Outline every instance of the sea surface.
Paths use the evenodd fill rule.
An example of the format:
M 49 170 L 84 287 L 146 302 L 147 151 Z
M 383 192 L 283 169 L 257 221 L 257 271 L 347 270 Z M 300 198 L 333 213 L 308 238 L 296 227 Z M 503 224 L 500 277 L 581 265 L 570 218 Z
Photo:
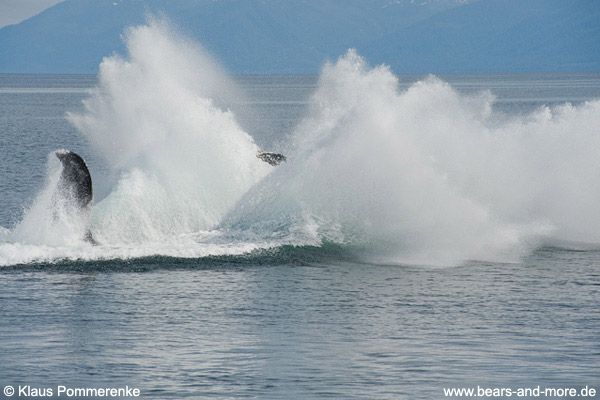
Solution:
M 560 138 L 563 122 L 587 117 L 595 99 L 600 99 L 600 73 L 564 73 L 428 76 L 396 75 L 399 81 L 390 83 L 389 71 L 358 66 L 358 77 L 345 76 L 343 59 L 319 76 L 228 76 L 239 95 L 212 102 L 202 117 L 171 113 L 168 103 L 183 111 L 189 98 L 156 86 L 162 104 L 139 88 L 126 87 L 132 76 L 36 75 L 0 74 L 0 225 L 5 233 L 0 245 L 0 384 L 57 390 L 58 385 L 74 388 L 135 387 L 148 399 L 208 398 L 213 399 L 444 399 L 444 388 L 594 388 L 600 392 L 600 245 L 593 238 L 600 225 L 600 218 L 576 200 L 598 192 L 582 190 L 577 185 L 546 189 L 562 169 L 572 174 L 571 165 L 583 147 L 598 155 L 597 140 Z M 414 185 L 415 203 L 384 202 L 398 194 L 382 190 L 378 180 L 363 198 L 359 187 L 340 178 L 322 183 L 317 172 L 308 180 L 326 192 L 342 181 L 340 196 L 323 195 L 323 204 L 341 202 L 333 212 L 309 194 L 301 202 L 318 217 L 313 222 L 343 227 L 334 234 L 353 233 L 342 240 L 318 227 L 316 238 L 296 229 L 296 208 L 289 206 L 287 196 L 252 194 L 256 187 L 224 191 L 223 198 L 202 200 L 217 210 L 208 217 L 180 200 L 150 191 L 135 173 L 145 173 L 153 188 L 184 174 L 183 188 L 206 177 L 182 170 L 206 167 L 142 151 L 115 170 L 111 155 L 130 156 L 124 149 L 151 148 L 144 135 L 161 135 L 188 117 L 194 120 L 181 128 L 202 131 L 207 123 L 241 138 L 230 146 L 240 152 L 246 146 L 285 152 L 291 159 L 278 170 L 243 175 L 248 182 L 268 182 L 279 187 L 292 179 L 300 188 L 310 187 L 294 176 L 312 168 L 293 161 L 313 150 L 294 151 L 291 145 L 302 132 L 371 129 L 365 118 L 395 101 L 425 126 L 432 117 L 420 115 L 453 103 L 436 129 L 454 134 L 486 119 L 481 135 L 496 128 L 526 137 L 531 158 L 553 143 L 548 175 L 526 181 L 528 164 L 506 163 L 470 136 L 434 149 L 429 141 L 411 141 L 436 154 L 456 189 L 464 176 L 469 187 L 488 188 L 470 174 L 488 161 L 511 173 L 500 190 L 527 193 L 526 199 L 510 197 L 487 209 L 499 216 L 491 229 L 476 214 L 467 220 L 451 219 L 427 198 L 436 193 L 448 204 L 460 203 L 442 189 Z M 92 229 L 100 245 L 53 241 L 59 233 L 37 236 L 31 232 L 49 222 L 32 212 L 55 173 L 52 152 L 60 147 L 75 151 L 85 157 L 96 185 Z M 559 227 L 558 231 L 541 229 L 525 239 L 511 235 L 509 257 L 490 249 L 511 221 L 534 221 Z M 401 186 L 389 172 L 377 168 L 388 160 L 361 142 L 367 164 L 347 175 L 384 174 L 388 185 Z M 421 123 L 396 121 L 383 111 L 375 120 L 391 132 L 417 130 Z M 598 165 L 580 163 L 572 181 L 588 178 L 585 188 L 598 187 Z M 458 159 L 470 158 L 451 146 L 486 156 L 461 168 L 443 159 L 446 151 Z M 194 150 L 191 158 L 213 158 L 196 141 L 179 140 L 178 151 Z M 314 113 L 336 114 L 349 95 L 350 112 L 320 125 Z M 407 207 L 401 231 L 389 222 L 398 215 L 388 210 L 395 204 Z M 410 219 L 416 203 L 435 219 L 424 224 Z M 364 78 L 364 85 L 332 102 L 329 96 Z M 304 136 L 323 151 L 337 138 Z M 600 126 L 583 122 L 579 128 L 600 137 Z M 498 192 L 480 189 L 470 199 L 489 199 Z M 542 194 L 558 197 L 575 207 L 552 205 Z M 152 196 L 158 199 L 149 206 L 141 200 L 133 206 L 126 199 Z M 346 157 L 330 158 L 323 166 L 348 165 Z M 131 218 L 111 222 L 114 215 L 128 207 Z M 458 205 L 446 211 L 453 216 L 472 212 Z M 357 95 L 376 105 L 373 110 L 361 108 Z M 363 119 L 344 128 L 343 122 L 365 113 Z M 401 162 L 387 167 L 393 171 L 412 168 Z M 481 237 L 495 238 L 475 248 L 469 247 Z M 160 222 L 171 211 L 176 227 Z M 552 220 L 556 208 L 570 220 Z M 216 231 L 202 228 L 220 217 Z M 219 153 L 230 151 L 210 136 Z M 133 212 L 149 208 L 148 221 Z M 118 132 L 99 141 L 96 132 Z M 490 180 L 506 178 L 490 168 Z M 138 95 L 144 99 L 130 104 L 123 99 Z M 357 228 L 351 221 L 364 219 L 371 222 Z M 272 214 L 275 222 L 255 227 Z M 229 197 L 237 199 L 224 209 L 219 208 Z M 333 153 L 351 152 L 340 144 Z M 137 134 L 134 127 L 153 121 Z M 538 192 L 525 192 L 536 185 L 544 186 Z M 547 113 L 558 113 L 557 119 L 544 119 Z M 559 153 L 572 143 L 574 152 Z M 146 106 L 149 114 L 134 114 Z M 150 120 L 164 112 L 168 118 Z

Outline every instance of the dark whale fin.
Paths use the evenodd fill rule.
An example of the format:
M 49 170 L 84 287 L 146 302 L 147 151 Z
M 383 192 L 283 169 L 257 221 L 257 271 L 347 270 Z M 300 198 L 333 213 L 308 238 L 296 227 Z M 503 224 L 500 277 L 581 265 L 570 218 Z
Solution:
M 77 206 L 80 210 L 87 210 L 91 206 L 93 197 L 91 176 L 88 168 L 83 158 L 76 153 L 68 150 L 56 150 L 55 154 L 62 164 L 62 170 L 58 185 L 58 189 L 63 196 Z M 85 240 L 93 244 L 97 244 L 92 237 L 91 233 L 88 229 L 84 237 Z
M 267 152 L 260 150 L 259 150 L 256 156 L 263 161 L 271 165 L 275 166 L 286 160 L 286 158 L 284 155 L 272 152 Z
M 86 164 L 82 157 L 75 153 L 68 150 L 58 150 L 54 153 L 61 162 L 63 167 L 59 183 L 59 188 L 64 193 L 73 197 L 73 199 L 80 208 L 86 208 L 91 202 L 93 197 L 92 188 L 92 182 L 90 174 Z

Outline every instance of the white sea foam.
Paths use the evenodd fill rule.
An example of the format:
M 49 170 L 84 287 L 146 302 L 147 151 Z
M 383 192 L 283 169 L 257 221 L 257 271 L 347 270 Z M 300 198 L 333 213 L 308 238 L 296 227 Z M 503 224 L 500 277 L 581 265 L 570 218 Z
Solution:
M 48 212 L 60 169 L 56 160 L 49 161 L 47 185 L 15 230 L 0 230 L 0 265 L 68 259 L 107 259 L 163 255 L 181 257 L 233 254 L 288 244 L 300 246 L 335 243 L 367 260 L 453 265 L 469 259 L 513 261 L 548 238 L 600 243 L 600 213 L 595 205 L 600 195 L 600 173 L 595 156 L 600 148 L 600 101 L 540 109 L 530 115 L 511 117 L 495 112 L 493 94 L 486 92 L 470 96 L 460 94 L 446 83 L 432 76 L 401 92 L 395 75 L 385 66 L 370 68 L 353 50 L 324 68 L 307 115 L 297 127 L 286 153 L 288 161 L 275 169 L 255 158 L 258 149 L 251 136 L 240 128 L 233 113 L 224 106 L 238 92 L 228 78 L 201 48 L 173 33 L 164 23 L 156 22 L 127 31 L 128 57 L 111 56 L 101 63 L 99 83 L 85 102 L 85 112 L 68 116 L 110 168 L 107 176 L 94 176 L 95 188 L 101 187 L 91 214 L 91 230 L 100 247 L 82 243 L 80 232 L 90 223 L 66 213 Z

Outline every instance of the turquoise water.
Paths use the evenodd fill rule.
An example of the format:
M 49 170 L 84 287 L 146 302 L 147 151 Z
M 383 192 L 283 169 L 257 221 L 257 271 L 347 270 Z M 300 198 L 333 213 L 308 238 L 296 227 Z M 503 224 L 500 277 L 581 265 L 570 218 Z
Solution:
M 261 208 L 248 214 L 239 210 L 229 213 L 217 237 L 193 236 L 194 243 L 176 240 L 125 242 L 92 225 L 107 242 L 96 246 L 20 242 L 9 237 L 48 179 L 48 155 L 57 148 L 69 148 L 85 156 L 94 178 L 97 206 L 114 191 L 114 174 L 98 146 L 65 118 L 65 113 L 87 113 L 81 102 L 91 96 L 87 90 L 97 84 L 97 76 L 0 75 L 0 139 L 4 156 L 0 160 L 0 224 L 8 233 L 0 248 L 0 385 L 44 387 L 139 387 L 143 398 L 414 399 L 444 398 L 443 387 L 594 387 L 600 391 L 600 246 L 592 240 L 569 240 L 573 231 L 586 238 L 600 222 L 583 208 L 587 225 L 564 225 L 563 234 L 532 241 L 514 257 L 479 260 L 465 249 L 466 259 L 446 263 L 408 262 L 403 257 L 375 260 L 371 255 L 398 246 L 386 235 L 391 228 L 354 230 L 351 237 L 370 234 L 386 246 L 332 240 L 330 235 L 321 244 L 288 235 L 288 225 L 266 232 L 256 230 L 254 215 L 265 215 Z M 534 137 L 538 130 L 527 130 L 541 106 L 555 107 L 570 101 L 577 110 L 600 96 L 600 73 L 576 74 L 471 75 L 440 77 L 457 92 L 449 98 L 436 83 L 422 87 L 435 93 L 426 102 L 442 96 L 446 103 L 488 90 L 495 96 L 489 128 L 500 124 Z M 326 77 L 301 76 L 297 77 L 233 77 L 243 96 L 228 104 L 241 127 L 261 148 L 285 151 L 316 104 L 327 104 L 327 97 L 316 102 L 310 98 Z M 450 240 L 436 229 L 425 229 L 415 223 L 416 237 L 427 251 L 446 258 L 448 251 L 436 253 L 436 243 L 442 246 Z M 364 204 L 338 200 L 348 212 L 339 224 L 366 217 L 378 221 L 372 214 L 360 215 Z M 293 209 L 268 197 L 259 201 L 273 216 Z M 399 75 L 398 93 L 404 93 L 425 77 Z M 293 160 L 265 179 L 291 177 L 297 165 Z M 497 206 L 498 215 L 518 220 L 523 214 Z M 523 202 L 533 215 L 548 204 Z M 520 190 L 517 175 L 512 176 L 508 192 Z M 248 224 L 258 237 L 237 231 Z M 330 210 L 312 209 L 323 218 L 331 216 Z M 512 197 L 501 204 L 507 207 L 518 204 Z M 571 159 L 557 159 L 569 171 Z M 417 129 L 406 122 L 399 130 Z M 322 202 L 335 202 L 337 198 L 325 196 Z M 456 122 L 445 118 L 449 131 Z M 468 246 L 450 241 L 450 247 Z M 458 170 L 448 168 L 450 179 Z M 302 198 L 310 206 L 313 197 Z M 462 119 L 456 110 L 448 113 Z

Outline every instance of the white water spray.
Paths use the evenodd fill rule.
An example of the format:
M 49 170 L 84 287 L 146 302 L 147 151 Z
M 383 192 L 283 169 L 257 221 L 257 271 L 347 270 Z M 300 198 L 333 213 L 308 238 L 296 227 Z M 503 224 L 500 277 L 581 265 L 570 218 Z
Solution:
M 310 115 L 298 126 L 290 152 L 290 163 L 269 176 L 260 186 L 249 192 L 223 225 L 231 228 L 284 233 L 295 225 L 293 237 L 298 238 L 297 221 L 305 225 L 305 242 L 311 244 L 316 240 L 333 242 L 349 246 L 368 259 L 391 262 L 455 264 L 468 259 L 513 261 L 550 234 L 568 240 L 600 241 L 600 215 L 595 204 L 600 195 L 600 178 L 595 155 L 600 147 L 600 102 L 591 102 L 579 107 L 567 105 L 553 109 L 546 107 L 531 115 L 510 120 L 493 112 L 493 96 L 486 92 L 473 97 L 460 95 L 447 84 L 433 77 L 417 83 L 403 93 L 399 91 L 396 77 L 384 66 L 370 69 L 353 50 L 324 68 L 317 91 L 312 98 Z
M 235 87 L 200 47 L 179 37 L 161 23 L 130 29 L 126 34 L 129 56 L 106 58 L 101 65 L 99 83 L 85 102 L 85 112 L 68 116 L 110 168 L 106 177 L 92 171 L 95 187 L 108 188 L 97 194 L 92 213 L 92 235 L 105 247 L 82 244 L 78 233 L 87 221 L 60 220 L 59 229 L 47 209 L 59 170 L 50 166 L 46 186 L 20 224 L 12 231 L 0 230 L 0 265 L 62 259 L 106 259 L 162 255 L 186 257 L 241 253 L 288 244 L 298 246 L 334 243 L 366 260 L 452 265 L 469 259 L 513 261 L 549 238 L 600 243 L 600 213 L 595 205 L 600 195 L 600 170 L 595 159 L 600 147 L 600 100 L 576 106 L 544 107 L 527 116 L 507 117 L 494 111 L 494 98 L 489 92 L 473 96 L 461 95 L 444 82 L 432 76 L 400 92 L 396 76 L 386 67 L 369 68 L 353 50 L 324 69 L 307 115 L 298 126 L 286 153 L 288 162 L 274 168 L 256 159 L 257 145 L 239 126 L 233 113 L 224 106 L 236 93 Z
M 89 209 L 79 207 L 73 192 L 66 190 L 60 183 L 61 174 L 63 170 L 63 166 L 57 158 L 53 151 L 48 156 L 46 177 L 47 176 L 46 184 L 39 194 L 22 219 L 8 236 L 12 242 L 13 241 L 30 245 L 85 247 L 89 245 L 84 242 L 89 225 Z
M 129 59 L 113 56 L 105 59 L 100 66 L 99 84 L 85 103 L 86 111 L 80 115 L 70 114 L 69 119 L 89 140 L 118 179 L 111 192 L 93 208 L 92 233 L 99 242 L 109 244 L 144 242 L 160 242 L 171 236 L 192 233 L 211 229 L 251 185 L 270 171 L 271 167 L 259 161 L 255 156 L 258 149 L 251 137 L 240 129 L 232 112 L 218 107 L 235 93 L 234 85 L 202 49 L 173 33 L 164 23 L 154 22 L 149 25 L 129 29 L 126 35 Z

